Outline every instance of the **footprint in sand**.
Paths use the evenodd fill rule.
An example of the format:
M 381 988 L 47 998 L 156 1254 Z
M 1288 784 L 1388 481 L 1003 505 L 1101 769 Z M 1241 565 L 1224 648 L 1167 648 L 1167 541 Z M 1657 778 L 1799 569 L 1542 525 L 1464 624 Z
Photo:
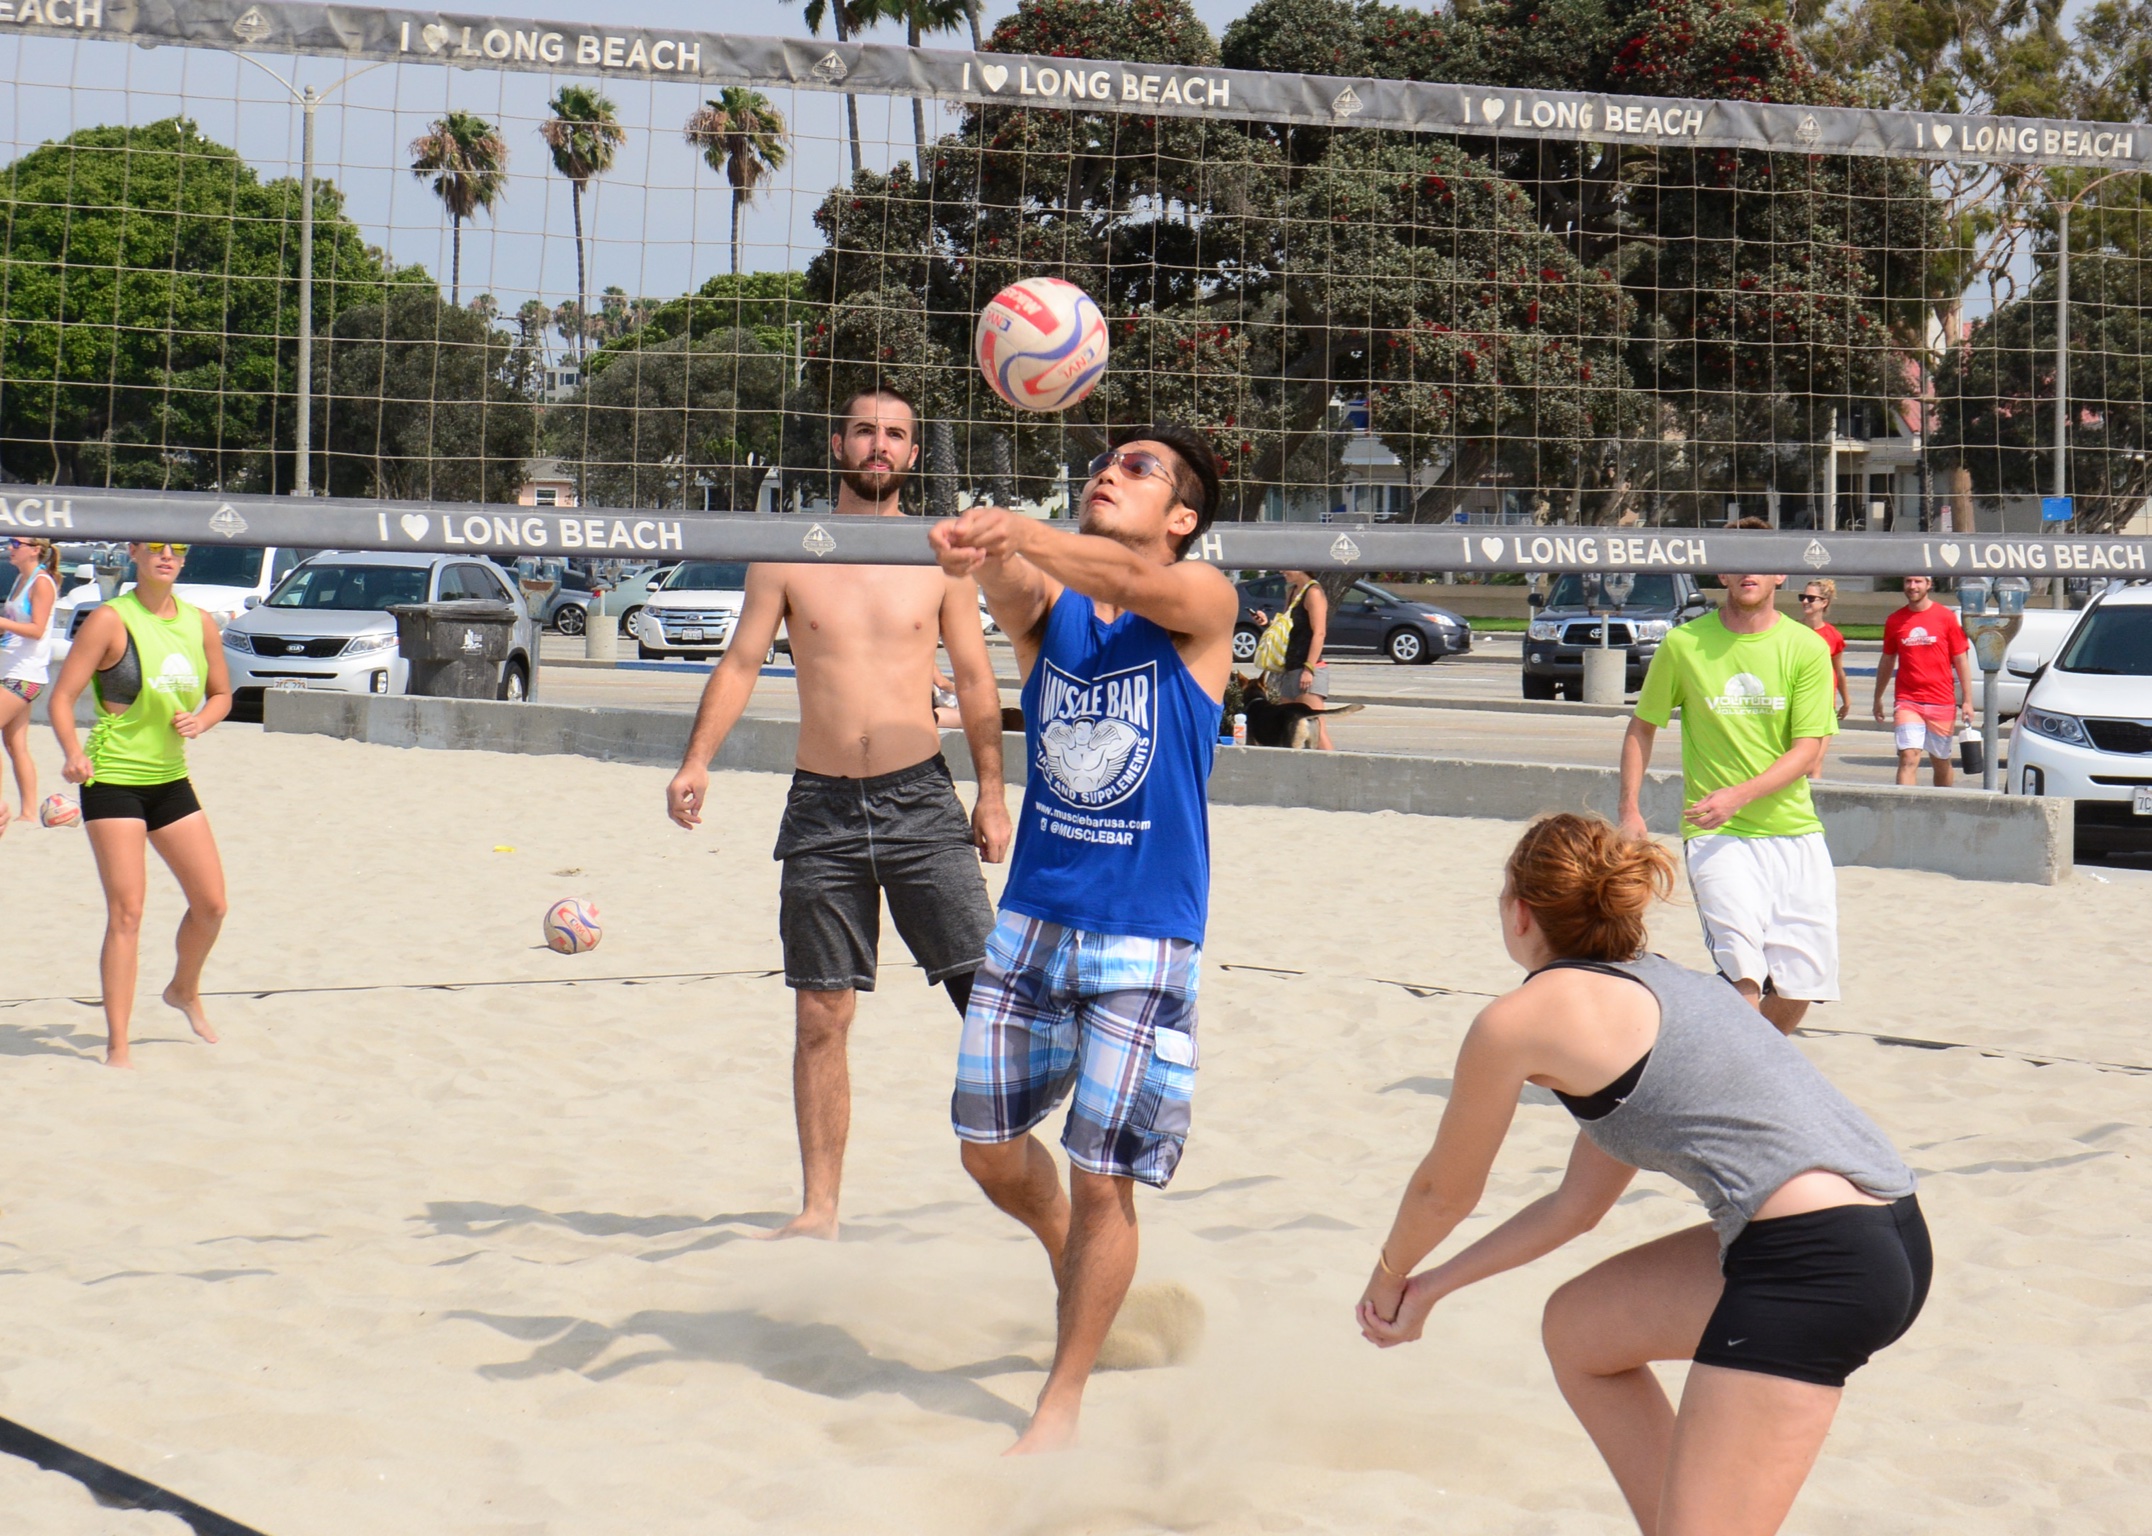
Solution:
M 1096 1366 L 1104 1370 L 1144 1370 L 1180 1364 L 1191 1358 L 1201 1343 L 1205 1327 L 1205 1314 L 1202 1304 L 1185 1286 L 1171 1282 L 1131 1287 L 1101 1349 Z

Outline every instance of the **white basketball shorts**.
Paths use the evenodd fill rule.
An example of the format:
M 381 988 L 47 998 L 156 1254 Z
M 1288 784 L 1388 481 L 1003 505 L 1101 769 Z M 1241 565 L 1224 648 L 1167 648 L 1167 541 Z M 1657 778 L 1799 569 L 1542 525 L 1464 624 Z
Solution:
M 1764 984 L 1791 1001 L 1830 1002 L 1840 997 L 1835 873 L 1822 832 L 1790 837 L 1744 837 L 1721 834 L 1698 835 L 1686 841 L 1685 859 L 1705 941 L 1719 970 L 1731 980 Z

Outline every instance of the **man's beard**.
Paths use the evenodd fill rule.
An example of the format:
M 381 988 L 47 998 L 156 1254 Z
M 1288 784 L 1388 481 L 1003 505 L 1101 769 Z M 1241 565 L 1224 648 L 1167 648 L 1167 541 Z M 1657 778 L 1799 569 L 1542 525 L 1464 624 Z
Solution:
M 908 471 L 891 468 L 871 468 L 861 470 L 845 469 L 840 472 L 840 479 L 855 495 L 869 502 L 882 503 L 896 499 L 909 476 Z

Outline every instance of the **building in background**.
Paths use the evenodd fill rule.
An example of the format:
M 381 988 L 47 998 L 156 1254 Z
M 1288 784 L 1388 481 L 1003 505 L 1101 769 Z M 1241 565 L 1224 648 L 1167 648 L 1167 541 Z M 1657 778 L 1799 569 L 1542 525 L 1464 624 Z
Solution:
M 556 457 L 526 460 L 524 480 L 518 491 L 517 502 L 522 506 L 575 508 L 579 505 L 575 482 Z

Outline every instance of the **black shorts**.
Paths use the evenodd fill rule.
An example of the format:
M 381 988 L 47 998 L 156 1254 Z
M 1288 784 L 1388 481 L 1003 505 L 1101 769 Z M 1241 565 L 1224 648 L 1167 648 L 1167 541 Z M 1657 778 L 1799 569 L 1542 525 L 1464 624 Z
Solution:
M 84 822 L 108 819 L 145 821 L 148 831 L 157 831 L 203 809 L 187 777 L 159 784 L 143 785 L 92 782 L 82 785 L 80 804 Z
M 1850 1205 L 1749 1223 L 1722 1256 L 1725 1288 L 1694 1356 L 1695 1362 L 1838 1387 L 1876 1352 L 1899 1338 L 1919 1315 L 1928 1293 L 1933 1266 L 1929 1235 L 1915 1195 L 1908 1195 L 1887 1206 Z
M 805 990 L 874 990 L 878 957 L 879 917 L 884 893 L 897 930 L 932 984 L 977 970 L 995 920 L 969 825 L 944 758 L 938 756 L 906 769 L 864 780 L 795 772 L 774 855 L 783 862 L 779 919 L 787 986 Z

